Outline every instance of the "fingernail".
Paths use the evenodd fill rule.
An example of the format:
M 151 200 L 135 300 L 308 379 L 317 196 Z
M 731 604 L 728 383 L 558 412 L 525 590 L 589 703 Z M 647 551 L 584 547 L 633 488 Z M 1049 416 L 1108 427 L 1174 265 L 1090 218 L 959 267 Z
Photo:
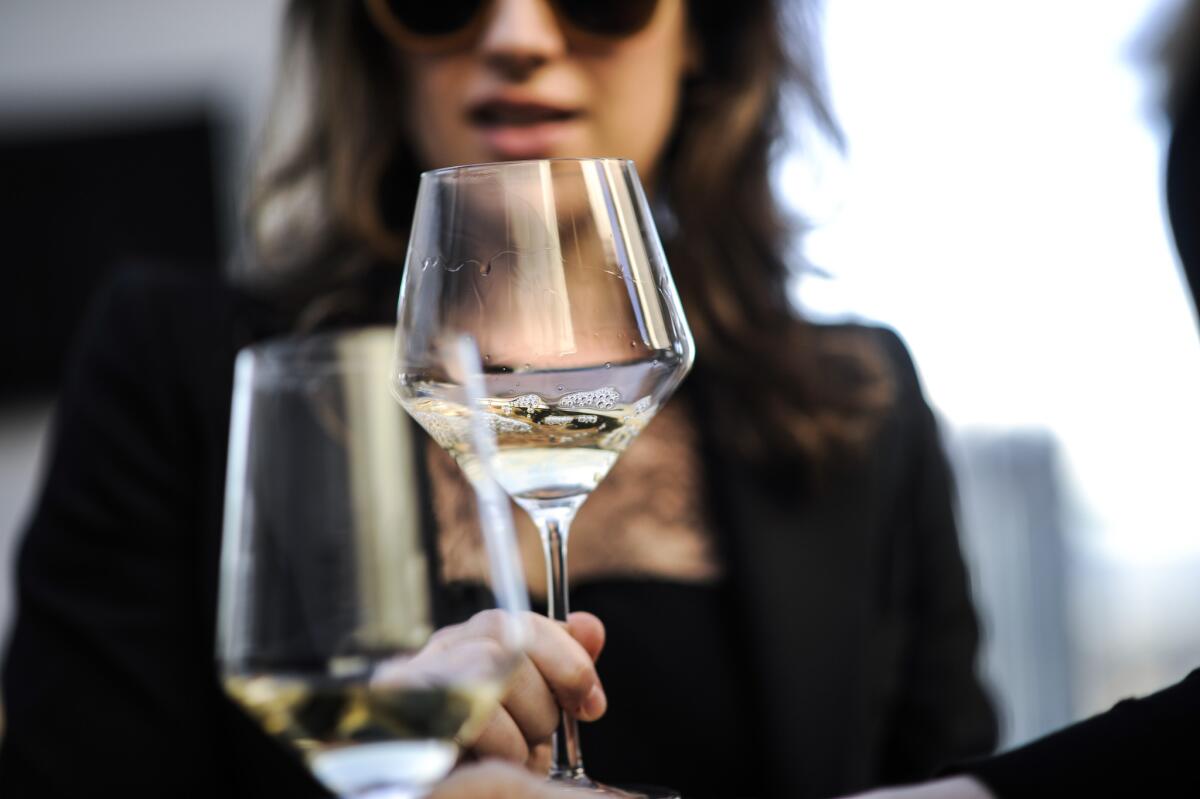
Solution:
M 607 708 L 607 698 L 600 684 L 596 683 L 592 688 L 585 699 L 582 706 L 582 716 L 587 720 L 594 720 L 602 716 Z

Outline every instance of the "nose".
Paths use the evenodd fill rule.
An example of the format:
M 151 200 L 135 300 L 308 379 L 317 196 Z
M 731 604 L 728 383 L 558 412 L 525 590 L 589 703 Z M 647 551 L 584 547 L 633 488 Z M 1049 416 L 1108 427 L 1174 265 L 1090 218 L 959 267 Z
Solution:
M 564 54 L 566 43 L 554 12 L 547 0 L 493 0 L 493 7 L 479 43 L 480 52 L 488 66 L 510 79 L 522 79 L 546 63 Z

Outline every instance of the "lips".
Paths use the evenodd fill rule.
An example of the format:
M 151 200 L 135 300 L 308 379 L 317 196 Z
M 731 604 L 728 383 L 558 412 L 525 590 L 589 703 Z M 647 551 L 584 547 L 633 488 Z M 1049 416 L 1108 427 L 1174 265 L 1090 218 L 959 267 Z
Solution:
M 527 102 L 513 102 L 496 100 L 478 104 L 469 110 L 469 117 L 472 123 L 483 128 L 492 128 L 508 126 L 525 127 L 550 122 L 558 122 L 570 120 L 578 116 L 577 112 L 567 109 L 539 103 Z
M 482 138 L 483 142 L 496 158 L 501 160 L 550 157 L 556 154 L 582 115 L 578 110 L 546 102 L 506 99 L 491 99 L 469 106 L 466 119 Z

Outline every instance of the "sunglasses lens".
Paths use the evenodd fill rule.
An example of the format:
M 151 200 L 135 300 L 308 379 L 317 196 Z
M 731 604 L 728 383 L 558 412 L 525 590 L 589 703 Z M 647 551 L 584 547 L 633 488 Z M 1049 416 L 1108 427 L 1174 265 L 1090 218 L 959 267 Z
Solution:
M 483 0 L 386 0 L 382 4 L 397 23 L 410 32 L 417 35 L 436 36 L 452 34 L 464 29 L 480 10 Z
M 571 23 L 582 30 L 601 35 L 614 36 L 628 35 L 639 31 L 650 21 L 657 5 L 657 0 L 557 0 L 556 4 Z

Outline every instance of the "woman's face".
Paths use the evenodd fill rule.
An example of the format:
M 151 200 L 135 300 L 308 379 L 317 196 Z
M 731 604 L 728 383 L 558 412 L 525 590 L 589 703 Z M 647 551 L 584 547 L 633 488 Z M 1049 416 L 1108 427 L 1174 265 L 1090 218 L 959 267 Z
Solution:
M 695 59 L 687 26 L 684 0 L 661 0 L 646 27 L 623 38 L 584 34 L 561 22 L 550 0 L 489 0 L 478 34 L 452 48 L 425 48 L 420 42 L 399 48 L 401 67 L 407 82 L 409 131 L 425 168 L 484 162 L 537 158 L 610 156 L 633 159 L 647 182 L 653 181 L 659 157 L 673 128 L 683 76 Z

